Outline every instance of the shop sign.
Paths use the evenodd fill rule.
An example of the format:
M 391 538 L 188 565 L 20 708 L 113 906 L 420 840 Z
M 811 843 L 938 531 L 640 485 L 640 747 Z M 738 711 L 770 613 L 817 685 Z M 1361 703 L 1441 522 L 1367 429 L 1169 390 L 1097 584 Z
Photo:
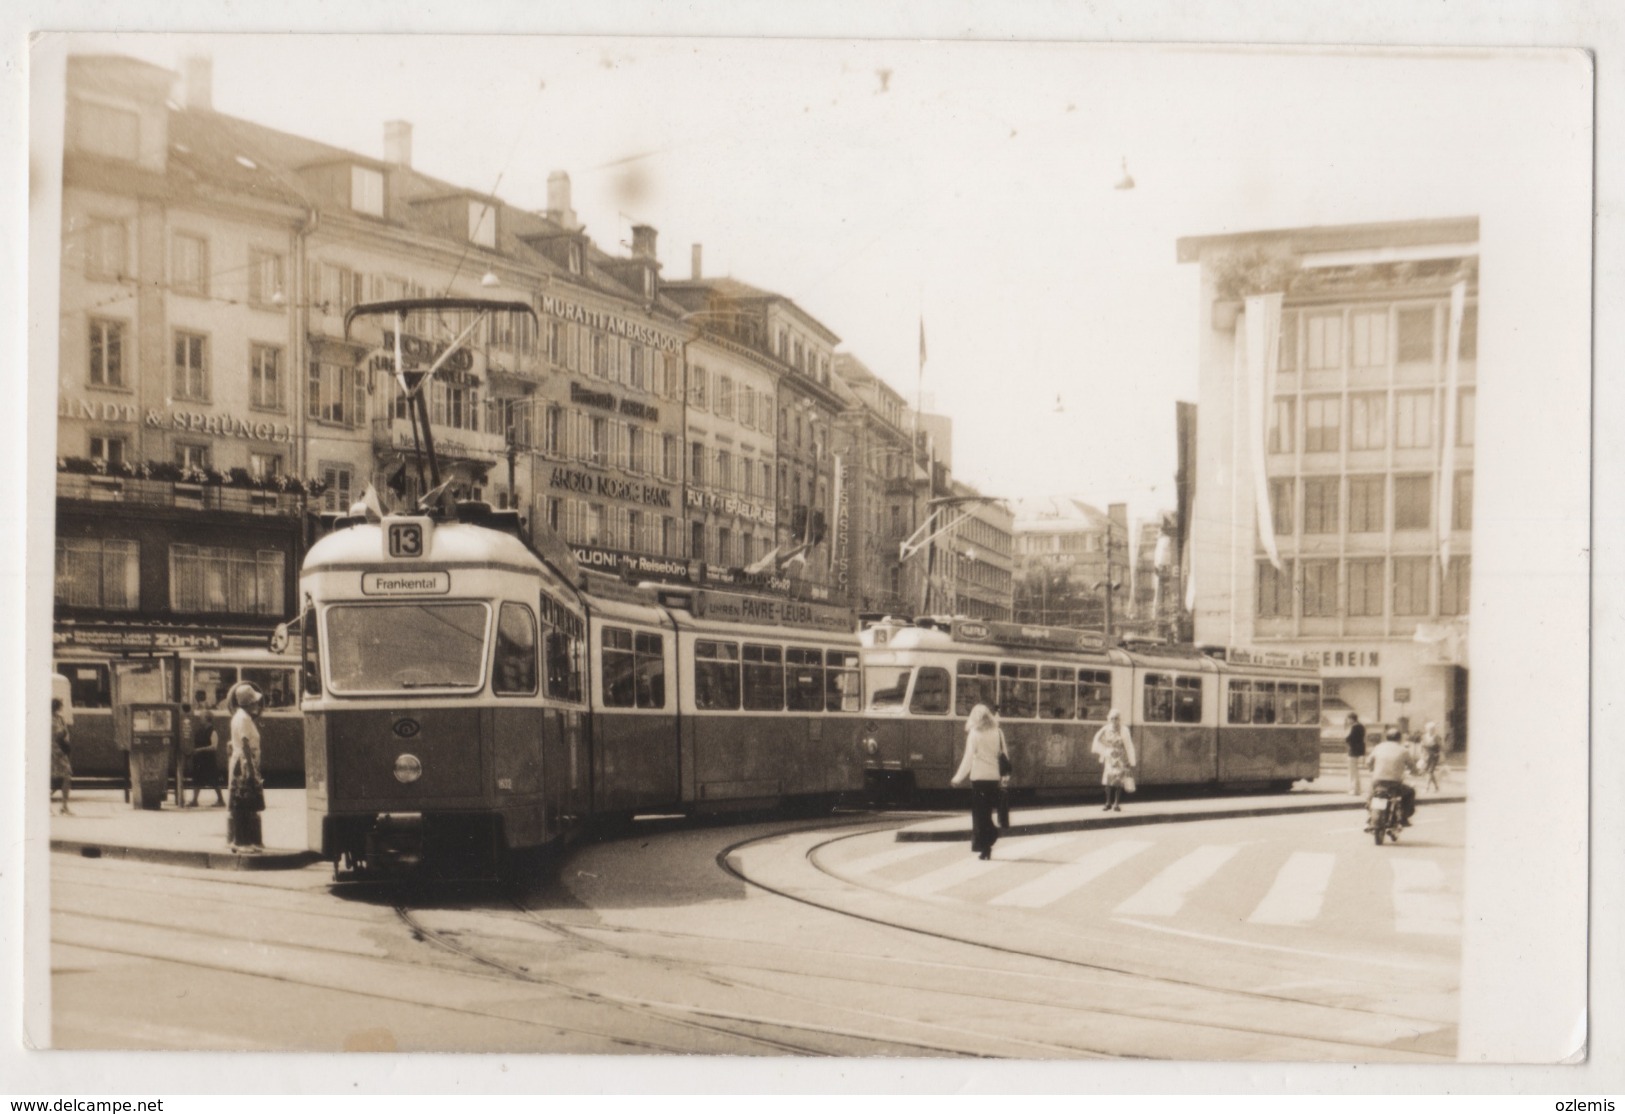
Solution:
M 672 507 L 671 489 L 562 467 L 553 468 L 549 483 L 552 488 L 666 508 Z
M 576 545 L 571 547 L 571 552 L 581 568 L 593 571 L 605 572 L 640 580 L 646 579 L 686 583 L 690 581 L 689 564 L 685 559 L 661 557 L 590 546 Z
M 1330 668 L 1354 668 L 1375 669 L 1380 667 L 1380 652 L 1373 649 L 1306 651 L 1303 655 L 1303 663 L 1311 667 Z
M 53 644 L 57 646 L 115 650 L 183 650 L 188 649 L 217 650 L 222 643 L 218 634 L 197 631 L 169 630 L 121 626 L 105 626 L 95 627 L 76 626 L 56 628 L 53 632 Z
M 1307 667 L 1312 668 L 1319 664 L 1319 656 L 1314 654 L 1306 655 L 1297 655 L 1279 651 L 1264 651 L 1236 648 L 1228 648 L 1224 659 L 1232 663 L 1276 667 Z
M 832 541 L 832 553 L 834 557 L 834 580 L 837 589 L 844 597 L 849 587 L 850 555 L 848 547 L 849 535 L 850 499 L 846 476 L 846 465 L 844 457 L 837 455 L 834 459 L 834 490 L 835 494 L 834 537 Z
M 737 497 L 689 488 L 687 492 L 687 502 L 690 507 L 735 515 L 769 526 L 776 526 L 776 513 L 772 508 L 760 506 Z
M 171 410 L 167 412 L 154 408 L 146 410 L 145 424 L 148 428 L 159 429 L 168 428 L 178 432 L 208 434 L 213 436 L 286 443 L 294 441 L 294 428 L 290 423 L 266 421 L 247 421 L 227 415 L 215 415 L 197 411 Z
M 708 619 L 773 626 L 790 626 L 836 632 L 850 632 L 855 629 L 854 618 L 850 610 L 816 603 L 766 596 L 751 596 L 702 590 L 695 594 L 694 615 Z
M 414 335 L 402 333 L 400 337 L 400 351 L 405 370 L 428 369 L 445 353 L 445 346 Z M 436 375 L 442 375 L 446 372 L 467 373 L 473 369 L 473 354 L 469 349 L 460 347 L 447 357 Z M 393 352 L 396 344 L 395 333 L 391 330 L 383 330 L 384 348 Z
M 701 577 L 703 581 L 741 586 L 783 594 L 789 594 L 793 582 L 791 578 L 767 573 L 753 573 L 742 568 L 706 564 L 701 563 Z
M 136 423 L 140 418 L 139 408 L 134 404 L 103 400 L 78 398 L 64 394 L 59 394 L 58 418 L 107 422 Z
M 614 412 L 652 422 L 659 422 L 659 408 L 642 402 L 627 398 L 618 399 L 613 393 L 606 391 L 592 391 L 580 384 L 572 382 L 570 386 L 570 402 Z
M 681 343 L 678 337 L 662 332 L 647 325 L 615 314 L 591 309 L 552 295 L 544 295 L 541 299 L 542 311 L 554 317 L 651 345 L 668 352 L 679 352 Z

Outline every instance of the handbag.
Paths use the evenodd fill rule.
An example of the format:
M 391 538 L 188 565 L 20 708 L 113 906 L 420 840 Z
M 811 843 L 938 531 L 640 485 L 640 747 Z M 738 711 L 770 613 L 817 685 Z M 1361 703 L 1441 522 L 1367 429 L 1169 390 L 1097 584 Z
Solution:
M 233 783 L 230 798 L 230 808 L 235 811 L 259 812 L 264 810 L 265 804 L 263 788 L 251 759 L 245 757 L 239 760 L 237 776 Z
M 1130 774 L 1125 774 L 1122 779 L 1122 788 L 1127 792 L 1131 793 L 1135 792 L 1137 788 L 1135 778 Z
M 1005 749 L 1005 741 L 1001 729 L 1000 736 L 1000 751 L 998 755 L 998 763 L 999 773 L 1001 777 L 1005 777 L 1010 776 L 1013 770 L 1013 765 Z

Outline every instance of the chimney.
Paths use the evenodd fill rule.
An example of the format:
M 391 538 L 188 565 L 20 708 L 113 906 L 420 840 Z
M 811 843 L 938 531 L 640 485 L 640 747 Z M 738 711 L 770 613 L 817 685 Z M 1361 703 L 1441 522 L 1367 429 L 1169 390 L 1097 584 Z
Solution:
M 569 175 L 563 171 L 555 171 L 549 174 L 547 184 L 547 218 L 568 230 L 575 231 L 581 228 L 571 207 L 571 187 Z
M 691 246 L 691 280 L 697 281 L 702 279 L 702 245 L 697 243 Z
M 393 120 L 384 123 L 384 158 L 387 163 L 404 168 L 410 168 L 412 160 L 412 126 L 409 121 Z
M 212 111 L 212 57 L 207 55 L 193 55 L 183 58 L 181 65 L 181 102 L 187 109 Z
M 632 226 L 632 253 L 634 258 L 651 260 L 655 260 L 657 256 L 656 248 L 657 230 L 653 227 L 641 224 Z

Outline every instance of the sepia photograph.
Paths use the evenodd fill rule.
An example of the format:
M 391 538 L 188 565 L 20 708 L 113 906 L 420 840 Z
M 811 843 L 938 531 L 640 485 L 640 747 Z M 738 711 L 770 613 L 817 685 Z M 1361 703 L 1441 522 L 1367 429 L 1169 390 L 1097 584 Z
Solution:
M 1596 56 L 1580 49 L 1098 42 L 1011 35 L 382 33 L 41 30 L 27 44 L 26 227 L 13 454 L 23 469 L 17 763 L 21 1045 L 62 1093 L 134 1092 L 101 1053 L 127 1053 L 136 1091 L 437 1090 L 431 1054 L 495 1054 L 459 1062 L 496 1090 L 847 1089 L 830 1057 L 873 1087 L 1084 1090 L 1349 1089 L 1506 1090 L 1472 1067 L 1579 1070 L 1588 1061 L 1592 893 L 1592 794 L 1593 238 Z

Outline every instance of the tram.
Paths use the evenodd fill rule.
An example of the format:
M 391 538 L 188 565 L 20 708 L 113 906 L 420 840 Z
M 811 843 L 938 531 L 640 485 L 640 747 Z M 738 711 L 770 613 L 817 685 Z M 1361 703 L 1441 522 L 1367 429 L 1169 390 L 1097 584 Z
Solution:
M 652 585 L 600 596 L 584 591 L 519 539 L 515 515 L 464 502 L 446 513 L 347 518 L 308 552 L 301 575 L 308 844 L 349 877 L 381 866 L 444 859 L 500 864 L 510 853 L 557 840 L 590 817 L 833 804 L 839 794 L 861 792 L 859 645 L 851 612 L 812 604 Z
M 964 721 L 975 704 L 985 704 L 997 713 L 1011 754 L 1013 789 L 1027 796 L 1060 795 L 1100 784 L 1102 768 L 1089 746 L 1111 709 L 1119 710 L 1138 751 L 1140 785 L 1212 789 L 1288 789 L 1294 780 L 1315 778 L 1319 771 L 1319 677 L 1312 669 L 1265 663 L 1256 655 L 1232 653 L 1223 658 L 1181 647 L 1107 648 L 1098 632 L 959 619 L 916 623 L 884 620 L 861 633 L 866 715 L 863 745 L 866 783 L 877 798 L 906 799 L 917 792 L 946 789 L 963 751 Z
M 73 759 L 75 777 L 127 778 L 129 756 L 117 746 L 114 730 L 114 685 L 122 681 L 127 697 L 180 703 L 194 711 L 202 707 L 214 708 L 217 729 L 224 735 L 231 719 L 225 696 L 238 681 L 252 681 L 266 696 L 266 711 L 260 722 L 263 772 L 268 780 L 283 784 L 298 784 L 303 775 L 304 753 L 296 659 L 261 648 L 183 649 L 132 656 L 90 649 L 61 648 L 52 660 L 54 673 L 66 678 L 73 721 Z

